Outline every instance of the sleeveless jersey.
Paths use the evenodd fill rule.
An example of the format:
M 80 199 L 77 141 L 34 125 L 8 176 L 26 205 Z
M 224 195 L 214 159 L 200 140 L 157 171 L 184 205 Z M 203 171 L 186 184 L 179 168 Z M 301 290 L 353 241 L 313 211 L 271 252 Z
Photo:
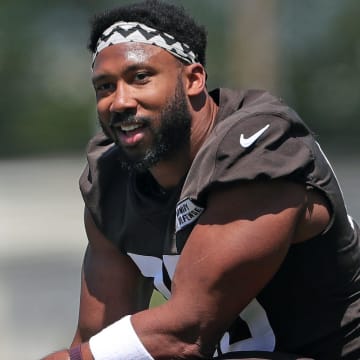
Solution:
M 126 170 L 120 166 L 121 150 L 100 132 L 90 142 L 88 150 L 88 164 L 80 179 L 80 186 L 86 206 L 90 211 L 98 227 L 109 240 L 132 258 L 144 276 L 153 278 L 155 287 L 168 299 L 171 295 L 171 281 L 181 251 L 207 203 L 207 195 L 213 188 L 242 181 L 284 179 L 303 184 L 308 188 L 320 191 L 328 200 L 331 210 L 331 221 L 327 228 L 319 235 L 302 243 L 292 245 L 280 268 L 272 279 L 258 295 L 236 318 L 217 346 L 213 357 L 244 351 L 278 351 L 300 354 L 318 359 L 360 359 L 360 242 L 358 225 L 347 213 L 342 194 L 331 166 L 311 132 L 295 112 L 278 99 L 265 92 L 253 90 L 238 92 L 227 89 L 217 89 L 210 94 L 219 105 L 219 109 L 213 130 L 198 152 L 186 176 L 178 187 L 170 192 L 162 193 L 149 172 L 137 173 Z

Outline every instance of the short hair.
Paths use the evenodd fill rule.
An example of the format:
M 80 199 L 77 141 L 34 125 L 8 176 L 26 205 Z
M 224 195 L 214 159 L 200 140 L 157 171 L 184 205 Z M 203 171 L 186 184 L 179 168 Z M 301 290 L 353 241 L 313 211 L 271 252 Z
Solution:
M 141 23 L 171 35 L 177 40 L 188 45 L 193 52 L 198 56 L 198 60 L 204 67 L 206 62 L 206 56 L 207 34 L 204 26 L 198 25 L 192 17 L 188 15 L 183 7 L 174 5 L 158 0 L 146 0 L 135 4 L 121 6 L 95 15 L 91 22 L 91 29 L 89 42 L 87 47 L 93 54 L 96 50 L 97 42 L 102 33 L 110 26 L 116 22 L 120 21 L 137 22 Z

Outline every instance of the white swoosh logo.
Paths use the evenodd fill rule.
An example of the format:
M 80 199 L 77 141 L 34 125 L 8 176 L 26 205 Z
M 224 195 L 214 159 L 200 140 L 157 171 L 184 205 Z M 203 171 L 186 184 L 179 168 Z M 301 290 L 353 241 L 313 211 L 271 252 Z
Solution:
M 240 136 L 240 145 L 245 148 L 247 148 L 251 146 L 270 126 L 270 124 L 267 124 L 267 125 L 255 133 L 251 136 L 247 138 L 245 138 L 243 132 Z

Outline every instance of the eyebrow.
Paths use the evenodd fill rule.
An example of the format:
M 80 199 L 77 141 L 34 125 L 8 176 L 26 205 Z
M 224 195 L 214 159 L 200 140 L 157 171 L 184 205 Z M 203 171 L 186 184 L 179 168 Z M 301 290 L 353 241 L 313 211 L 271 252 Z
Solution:
M 141 68 L 145 69 L 153 68 L 148 64 L 144 62 L 140 62 L 138 63 L 129 65 L 121 72 L 124 74 L 133 72 Z M 105 73 L 101 74 L 99 74 L 92 77 L 92 82 L 93 84 L 99 81 L 106 79 L 113 76 L 113 75 Z
M 93 77 L 92 78 L 91 80 L 93 84 L 109 77 L 109 75 L 104 74 L 100 74 L 98 75 L 97 75 Z

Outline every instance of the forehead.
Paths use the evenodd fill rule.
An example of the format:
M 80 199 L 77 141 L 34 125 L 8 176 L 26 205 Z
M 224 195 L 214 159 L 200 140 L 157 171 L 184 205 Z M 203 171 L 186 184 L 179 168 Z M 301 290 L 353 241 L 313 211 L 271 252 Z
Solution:
M 95 73 L 108 67 L 116 65 L 119 66 L 129 66 L 139 64 L 158 66 L 178 66 L 179 63 L 177 59 L 167 51 L 157 46 L 153 45 L 134 42 L 125 42 L 105 47 L 97 56 L 94 62 L 93 72 Z

